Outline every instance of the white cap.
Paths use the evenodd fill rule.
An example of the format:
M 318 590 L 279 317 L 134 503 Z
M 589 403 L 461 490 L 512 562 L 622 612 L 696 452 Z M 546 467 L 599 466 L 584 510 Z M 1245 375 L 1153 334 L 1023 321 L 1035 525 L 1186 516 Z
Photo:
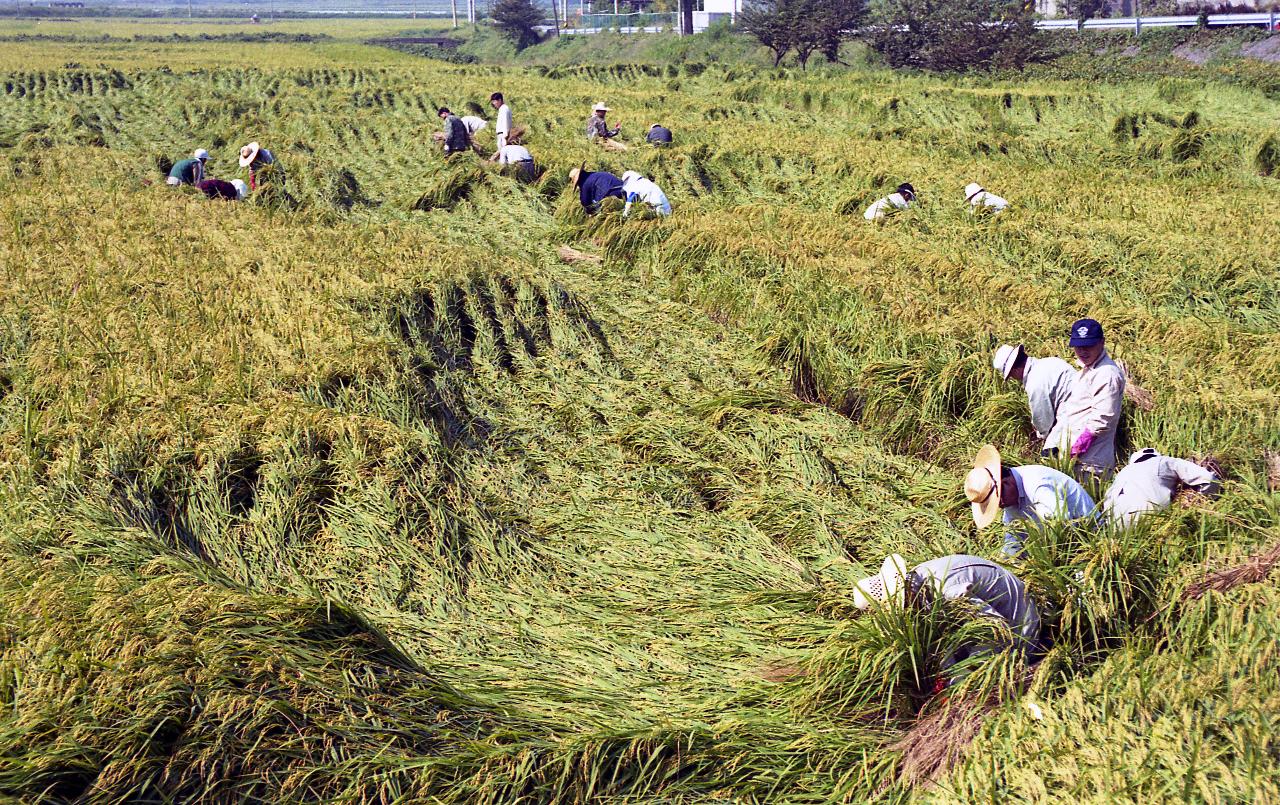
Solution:
M 966 201 L 972 200 L 973 197 L 985 189 L 977 183 L 970 182 L 964 189 Z
M 1131 454 L 1128 464 L 1134 464 L 1152 458 L 1160 456 L 1159 452 L 1155 448 L 1147 447 Z
M 194 150 L 193 157 L 196 159 L 203 160 L 207 160 L 211 157 L 209 153 L 206 149 L 201 148 Z
M 592 108 L 592 112 L 606 111 L 610 111 L 609 107 L 608 107 L 602 102 L 597 102 Z
M 856 583 L 854 591 L 854 606 L 861 610 L 867 610 L 874 603 L 882 605 L 890 603 L 901 604 L 904 598 L 905 581 L 908 574 L 908 569 L 904 558 L 897 554 L 892 554 L 884 560 L 880 573 L 866 578 Z
M 625 183 L 634 179 L 638 179 L 642 178 L 642 175 L 635 171 L 627 171 L 622 174 L 621 178 Z
M 241 200 L 247 196 L 249 189 L 246 183 L 240 179 L 232 179 L 231 184 L 236 188 L 237 194 L 237 198 Z
M 996 351 L 993 360 L 993 366 L 1001 375 L 1002 379 L 1008 380 L 1013 369 L 1020 355 L 1025 354 L 1021 345 L 1005 345 L 1000 346 Z

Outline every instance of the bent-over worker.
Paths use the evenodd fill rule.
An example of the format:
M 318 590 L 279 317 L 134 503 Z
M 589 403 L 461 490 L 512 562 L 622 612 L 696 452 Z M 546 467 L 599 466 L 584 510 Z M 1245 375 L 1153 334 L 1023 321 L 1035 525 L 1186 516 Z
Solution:
M 965 494 L 970 503 L 975 524 L 982 529 L 993 523 L 999 512 L 1008 529 L 1004 537 L 1003 552 L 1009 556 L 1020 556 L 1024 549 L 1024 543 L 1032 533 L 1055 521 L 1063 522 L 1082 521 L 1096 526 L 1098 522 L 1095 502 L 1079 482 L 1063 473 L 1043 465 L 1010 466 L 1003 463 L 997 449 L 992 445 L 984 445 L 975 458 L 974 466 L 965 479 Z
M 1065 360 L 1057 357 L 1035 358 L 1028 356 L 1023 345 L 1002 345 L 994 352 L 993 365 L 1005 380 L 1015 380 L 1024 386 L 1028 399 L 1032 425 L 1037 439 L 1044 441 L 1054 429 L 1059 409 L 1068 396 L 1075 371 Z
M 1003 212 L 1009 205 L 1008 200 L 988 192 L 980 185 L 976 183 L 970 183 L 964 189 L 966 201 L 970 206 L 970 213 L 986 210 L 996 214 Z
M 205 167 L 210 155 L 206 149 L 200 148 L 194 151 L 192 157 L 180 161 L 173 165 L 166 179 L 166 184 L 170 186 L 197 185 L 205 179 Z
M 1117 473 L 1104 498 L 1104 515 L 1108 522 L 1125 527 L 1131 526 L 1142 514 L 1167 508 L 1181 485 L 1189 487 L 1204 495 L 1215 496 L 1220 492 L 1219 478 L 1215 473 L 1191 461 L 1161 455 L 1156 449 L 1148 447 L 1132 454 L 1128 464 Z
M 604 199 L 610 197 L 625 199 L 622 180 L 613 174 L 603 171 L 589 172 L 583 167 L 578 167 L 571 170 L 569 174 L 570 186 L 578 192 L 580 203 L 590 214 L 596 212 Z
M 251 142 L 240 149 L 239 166 L 248 169 L 250 180 L 248 185 L 250 189 L 257 189 L 259 182 L 259 173 L 268 166 L 275 166 L 279 170 L 275 157 L 271 151 L 260 146 L 259 142 Z M 277 178 L 283 180 L 283 172 L 277 174 Z
M 536 168 L 534 160 L 530 153 L 524 146 L 516 144 L 509 144 L 499 149 L 489 160 L 495 162 L 502 166 L 511 165 L 516 166 L 519 178 L 526 182 L 534 180 Z
M 916 199 L 914 187 L 909 183 L 902 183 L 896 188 L 895 192 L 886 197 L 880 199 L 871 204 L 864 213 L 864 219 L 869 220 L 881 220 L 889 213 L 908 208 Z
M 670 129 L 657 123 L 653 123 L 650 127 L 645 140 L 650 144 L 656 146 L 670 146 L 673 142 L 673 136 Z
M 471 146 L 471 140 L 466 127 L 460 118 L 452 113 L 447 107 L 439 107 L 438 115 L 444 123 L 444 129 L 440 138 L 445 155 L 450 155 L 470 150 Z
M 243 200 L 248 193 L 249 188 L 242 180 L 236 179 L 229 181 L 213 178 L 202 180 L 197 186 L 208 198 L 232 201 Z
M 653 182 L 635 171 L 625 171 L 621 178 L 623 183 L 623 192 L 626 200 L 623 216 L 628 216 L 634 202 L 640 202 L 646 204 L 658 215 L 670 215 L 672 210 L 671 206 L 664 192 Z

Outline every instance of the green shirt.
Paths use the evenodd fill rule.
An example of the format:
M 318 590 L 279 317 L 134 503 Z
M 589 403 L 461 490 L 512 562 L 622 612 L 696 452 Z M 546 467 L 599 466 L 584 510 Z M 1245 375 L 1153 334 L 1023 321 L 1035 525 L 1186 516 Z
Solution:
M 171 170 L 169 174 L 170 178 L 176 178 L 184 184 L 197 184 L 203 177 L 203 165 L 200 160 L 193 158 L 189 158 L 176 163 Z

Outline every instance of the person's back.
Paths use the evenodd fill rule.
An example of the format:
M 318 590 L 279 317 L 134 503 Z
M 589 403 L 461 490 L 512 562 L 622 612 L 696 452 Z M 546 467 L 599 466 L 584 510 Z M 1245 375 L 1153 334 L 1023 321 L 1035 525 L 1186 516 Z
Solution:
M 468 115 L 460 118 L 469 136 L 474 137 L 478 132 L 483 130 L 488 126 L 488 122 L 484 119 L 480 117 L 472 115 Z
M 240 196 L 235 185 L 229 181 L 214 178 L 201 181 L 196 185 L 208 198 L 234 201 L 239 200 Z
M 673 141 L 672 133 L 669 128 L 658 124 L 652 124 L 646 138 L 649 143 L 658 146 L 664 146 L 671 145 Z
M 444 150 L 446 154 L 458 153 L 470 149 L 470 142 L 466 127 L 458 116 L 450 114 L 445 117 L 445 127 Z
M 1069 395 L 1072 382 L 1077 372 L 1065 359 L 1052 356 L 1043 358 L 1027 358 L 1023 377 L 1032 419 L 1032 424 L 1037 436 L 1049 444 L 1051 437 L 1058 425 L 1060 408 Z
M 511 165 L 517 167 L 520 177 L 526 181 L 532 181 L 535 177 L 535 165 L 532 155 L 524 146 L 516 144 L 508 144 L 499 149 L 496 161 L 501 165 Z
M 579 183 L 579 190 L 580 202 L 584 208 L 594 211 L 605 198 L 610 197 L 624 199 L 623 183 L 620 177 L 604 171 L 595 171 L 584 176 Z
M 902 185 L 894 193 L 878 200 L 868 207 L 864 214 L 864 218 L 871 221 L 883 219 L 888 213 L 908 208 L 914 200 L 914 191 L 905 189 L 909 185 Z
M 973 604 L 982 615 L 1001 618 L 1009 624 L 1013 632 L 1029 647 L 1036 642 L 1040 629 L 1040 617 L 1036 606 L 1027 593 L 1024 583 L 1012 573 L 1000 565 L 977 556 L 956 554 L 927 561 L 916 566 L 911 572 L 923 583 L 948 600 L 966 600 Z
M 1191 461 L 1161 455 L 1151 448 L 1135 453 L 1129 464 L 1116 474 L 1106 493 L 1103 504 L 1104 515 L 1108 522 L 1127 527 L 1133 524 L 1143 513 L 1161 510 L 1169 506 L 1180 485 L 1185 485 L 1203 494 L 1212 495 L 1218 493 L 1218 479 L 1215 474 Z
M 671 206 L 664 192 L 653 182 L 634 171 L 627 171 L 622 175 L 623 191 L 626 202 L 624 216 L 629 214 L 632 203 L 639 201 L 648 204 L 658 215 L 669 215 L 671 211 Z
M 195 185 L 203 180 L 203 164 L 200 159 L 189 158 L 180 161 L 173 166 L 168 176 L 169 184 L 176 184 Z

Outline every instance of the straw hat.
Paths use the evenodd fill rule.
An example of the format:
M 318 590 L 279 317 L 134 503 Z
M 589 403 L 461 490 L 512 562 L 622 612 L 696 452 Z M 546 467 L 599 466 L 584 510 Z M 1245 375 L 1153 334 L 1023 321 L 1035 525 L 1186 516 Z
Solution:
M 1008 380 L 1013 369 L 1019 358 L 1025 354 L 1025 350 L 1022 345 L 1005 345 L 1000 346 L 996 351 L 993 360 L 993 366 L 1001 375 L 1002 379 Z
M 247 184 L 242 180 L 238 179 L 234 179 L 230 182 L 236 189 L 237 195 L 237 199 L 240 200 L 244 199 L 247 195 L 249 191 Z
M 965 494 L 971 505 L 974 519 L 978 528 L 984 528 L 994 522 L 1001 508 L 1000 499 L 1001 459 L 997 449 L 988 443 L 981 448 L 974 460 L 974 468 L 968 474 L 965 481 Z
M 878 574 L 865 578 L 856 583 L 854 591 L 854 605 L 861 610 L 869 609 L 873 604 L 884 605 L 892 602 L 900 605 L 904 598 L 903 592 L 908 569 L 904 558 L 897 554 L 891 554 L 884 561 Z
M 261 148 L 258 142 L 252 142 L 240 149 L 240 154 L 239 163 L 240 167 L 249 167 L 257 157 Z
M 964 189 L 966 201 L 970 201 L 978 194 L 984 191 L 983 187 L 977 183 L 969 183 Z
M 193 158 L 199 160 L 206 161 L 210 158 L 210 154 L 207 150 L 202 148 L 197 148 L 193 153 Z
M 569 184 L 570 187 L 575 189 L 579 186 L 580 179 L 585 170 L 585 162 L 579 166 L 571 169 L 568 174 Z
M 603 102 L 597 102 L 592 108 L 592 112 L 610 111 L 610 108 L 606 106 Z

